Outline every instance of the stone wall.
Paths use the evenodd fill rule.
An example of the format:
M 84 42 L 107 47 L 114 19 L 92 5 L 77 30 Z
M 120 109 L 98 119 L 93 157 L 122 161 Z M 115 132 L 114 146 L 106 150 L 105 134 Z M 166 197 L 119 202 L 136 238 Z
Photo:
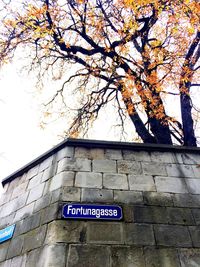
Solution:
M 153 146 L 142 146 L 104 142 L 103 147 L 101 142 L 75 142 L 69 140 L 20 170 L 3 181 L 5 192 L 0 199 L 0 229 L 15 223 L 16 227 L 13 239 L 0 244 L 0 267 L 120 267 L 200 267 L 200 149 L 188 149 Z M 123 209 L 124 218 L 118 222 L 107 221 L 71 220 L 65 220 L 61 218 L 61 209 L 64 203 L 92 203 L 119 204 Z

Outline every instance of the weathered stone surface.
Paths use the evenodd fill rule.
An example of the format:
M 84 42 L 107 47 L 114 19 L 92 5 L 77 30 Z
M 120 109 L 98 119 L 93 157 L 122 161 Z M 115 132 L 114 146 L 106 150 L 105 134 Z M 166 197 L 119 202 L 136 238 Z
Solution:
M 36 228 L 39 227 L 40 223 L 41 215 L 38 211 L 38 213 L 36 213 L 29 217 L 25 218 L 25 219 L 20 221 L 16 223 L 16 227 L 15 231 L 14 236 L 17 236 L 27 232 Z
M 14 237 L 16 238 L 12 239 L 8 250 L 7 259 L 9 259 L 20 255 L 22 251 L 22 249 L 24 245 L 24 236 L 22 235 L 23 236 Z
M 26 252 L 32 250 L 36 248 L 39 248 L 43 243 L 45 238 L 47 226 L 45 225 L 42 226 L 37 228 L 31 231 L 24 235 L 24 241 L 23 252 Z
M 51 203 L 54 203 L 59 201 L 60 199 L 61 201 L 62 188 L 60 188 L 51 192 Z
M 123 228 L 121 223 L 116 223 L 102 222 L 91 222 L 93 223 L 88 223 L 87 230 L 87 241 L 88 243 L 111 244 L 119 244 L 123 243 Z
M 26 261 L 26 255 L 21 255 L 23 256 L 19 256 L 12 258 L 11 262 L 9 267 L 25 267 Z
M 128 175 L 128 179 L 130 188 L 130 190 L 147 191 L 156 191 L 156 189 L 153 178 L 152 176 L 142 175 Z
M 116 161 L 114 160 L 107 160 L 109 159 L 102 160 L 98 159 L 100 160 L 93 160 L 92 163 L 93 172 L 102 172 L 115 173 L 116 171 Z
M 130 244 L 139 246 L 154 245 L 155 243 L 152 225 L 145 224 L 141 224 L 130 223 L 126 224 L 125 225 L 125 244 Z
M 56 175 L 57 167 L 57 163 L 55 163 L 53 164 L 42 172 L 42 177 L 41 182 L 43 182 L 47 181 L 51 178 Z
M 128 188 L 128 183 L 127 176 L 124 174 L 104 174 L 103 177 L 103 187 L 109 189 L 122 189 L 127 190 Z
M 36 266 L 39 267 L 65 267 L 66 255 L 67 250 L 64 244 L 54 244 L 56 245 L 45 246 L 40 252 L 38 261 Z
M 0 244 L 0 262 L 5 261 L 9 246 L 10 242 L 8 240 L 7 242 Z
M 25 206 L 17 211 L 14 218 L 14 222 L 18 221 L 27 217 L 28 216 L 29 216 L 33 213 L 34 203 L 34 202 L 30 204 L 26 206 Z
M 200 209 L 200 195 L 184 194 L 173 194 L 172 196 L 174 204 L 174 206 L 181 207 L 199 207 Z
M 176 163 L 176 159 L 174 154 L 169 152 L 164 152 L 166 153 L 154 151 L 152 152 L 151 153 L 151 158 L 152 162 L 168 163 Z
M 43 174 L 41 171 L 40 173 L 39 173 L 29 180 L 28 188 L 29 190 L 35 187 L 36 186 L 38 186 L 41 182 Z
M 62 193 L 61 200 L 64 201 L 75 201 L 79 202 L 80 200 L 81 192 L 80 188 L 68 187 L 64 187 L 62 191 Z
M 156 187 L 158 192 L 162 192 L 177 193 L 187 193 L 188 191 L 185 181 L 183 178 L 167 177 L 159 177 L 159 176 L 154 178 L 155 180 Z
M 24 181 L 26 182 L 20 184 L 15 188 L 14 189 L 12 193 L 12 195 L 11 199 L 13 199 L 21 195 L 21 194 L 25 194 L 26 189 L 27 187 L 28 181 Z
M 42 210 L 41 219 L 41 223 L 44 224 L 56 219 L 58 216 L 58 203 L 54 203 Z
M 61 172 L 56 175 L 52 178 L 50 182 L 50 186 L 49 191 L 53 191 L 63 186 L 73 186 L 74 182 L 75 173 L 71 171 L 64 171 L 62 172 Z
M 49 157 L 42 162 L 39 166 L 39 172 L 41 172 L 46 169 L 53 164 L 53 160 L 54 156 L 51 156 Z
M 56 160 L 59 161 L 62 159 L 67 157 L 72 158 L 74 155 L 74 147 L 66 147 L 57 152 L 56 156 Z
M 136 151 L 124 150 L 122 151 L 123 157 L 126 160 L 140 161 L 142 162 L 147 161 L 147 162 L 151 161 L 151 158 L 149 153 L 145 151 Z
M 80 243 L 84 241 L 85 241 L 86 237 L 85 238 L 86 233 L 85 224 L 84 222 L 78 221 L 57 220 L 52 222 L 48 225 L 48 227 L 47 234 L 45 242 L 46 244 L 65 243 Z
M 167 212 L 169 220 L 169 223 L 172 224 L 179 225 L 177 224 L 184 225 L 194 225 L 195 223 L 190 209 L 182 208 L 167 208 Z
M 122 247 L 116 246 L 118 247 L 111 247 L 111 254 L 112 260 L 111 267 L 145 267 L 143 252 L 142 248 L 128 247 Z
M 192 167 L 188 165 L 178 164 L 168 164 L 166 167 L 168 176 L 175 177 L 194 177 L 194 173 Z
M 58 162 L 58 166 L 57 173 L 59 173 L 63 171 L 91 171 L 91 160 L 79 158 L 76 159 L 72 158 L 64 158 Z
M 142 207 L 138 206 L 133 208 L 134 210 L 134 221 L 140 223 L 166 223 L 168 220 L 167 211 L 165 207 Z
M 164 164 L 160 163 L 158 163 L 154 162 L 153 164 L 150 162 L 144 162 L 140 163 L 142 164 L 143 173 L 146 175 L 167 175 L 166 169 Z
M 182 153 L 183 163 L 188 164 L 199 164 L 200 160 L 200 154 L 190 154 L 188 153 L 186 154 L 187 153 L 183 154 Z
M 13 213 L 8 216 L 1 218 L 0 219 L 0 229 L 1 229 L 7 226 L 12 222 L 14 221 L 14 219 L 15 213 Z
M 192 247 L 192 244 L 189 232 L 187 227 L 186 226 L 168 225 L 154 225 L 154 229 L 156 241 L 156 244 L 159 246 L 178 247 Z
M 31 179 L 33 177 L 38 174 L 39 170 L 39 165 L 38 165 L 34 167 L 29 170 L 26 177 L 27 180 Z
M 180 255 L 180 257 L 181 267 L 199 267 L 200 265 L 200 249 L 181 249 L 179 253 Z
M 200 178 L 200 165 L 199 164 L 197 165 L 193 165 L 192 167 L 194 174 L 194 175 L 196 178 Z
M 161 248 L 160 249 L 147 247 L 147 248 L 144 249 L 145 259 L 146 265 L 144 266 L 149 267 L 181 267 L 180 264 L 179 260 L 178 253 L 175 248 L 171 249 Z
M 200 179 L 186 179 L 186 182 L 189 192 L 193 194 L 200 194 Z
M 84 202 L 112 202 L 113 200 L 113 190 L 103 189 L 93 189 L 83 188 L 82 190 L 81 197 L 81 201 Z
M 50 194 L 46 194 L 46 195 L 35 201 L 34 210 L 34 212 L 36 212 L 50 205 L 51 201 L 51 196 Z
M 143 192 L 144 202 L 144 203 L 148 205 L 165 206 L 173 206 L 173 203 L 172 198 L 170 193 L 151 192 Z
M 195 221 L 197 225 L 200 225 L 200 209 L 192 209 L 192 213 L 194 217 Z
M 27 204 L 28 204 L 40 198 L 43 194 L 45 183 L 42 183 L 30 190 L 29 195 L 27 200 Z
M 102 188 L 102 174 L 100 173 L 96 173 L 92 172 L 92 173 L 83 172 L 79 172 L 76 174 L 75 181 L 75 186 L 78 187 L 98 188 Z
M 122 159 L 122 152 L 121 150 L 109 149 L 105 149 L 105 158 L 108 159 L 118 160 Z
M 143 197 L 142 192 L 126 191 L 124 191 L 114 190 L 114 200 L 115 202 L 119 202 L 129 204 L 143 204 Z
M 66 267 L 102 267 L 102 266 L 106 267 L 110 267 L 110 258 L 109 260 L 110 253 L 109 248 L 104 246 L 86 245 L 70 245 L 69 250 L 67 263 Z
M 142 174 L 142 172 L 141 163 L 136 161 L 120 160 L 118 161 L 117 162 L 118 171 L 119 173 L 130 174 Z
M 192 240 L 193 246 L 196 247 L 200 247 L 200 226 L 190 226 L 189 229 Z
M 40 249 L 35 249 L 31 251 L 28 254 L 26 263 L 25 267 L 42 267 L 44 266 L 39 266 L 38 264 L 38 260 L 39 262 L 41 252 Z

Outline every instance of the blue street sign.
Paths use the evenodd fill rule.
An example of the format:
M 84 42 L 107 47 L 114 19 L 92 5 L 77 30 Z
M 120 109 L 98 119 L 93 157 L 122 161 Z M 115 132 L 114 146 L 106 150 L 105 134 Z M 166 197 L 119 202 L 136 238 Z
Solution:
M 1 243 L 7 240 L 11 239 L 14 233 L 15 228 L 15 224 L 10 226 L 9 226 L 1 230 L 0 231 L 0 243 Z
M 62 213 L 62 217 L 66 219 L 81 219 L 100 220 L 121 220 L 123 216 L 121 207 L 117 205 L 106 205 L 86 204 L 66 204 L 63 206 Z

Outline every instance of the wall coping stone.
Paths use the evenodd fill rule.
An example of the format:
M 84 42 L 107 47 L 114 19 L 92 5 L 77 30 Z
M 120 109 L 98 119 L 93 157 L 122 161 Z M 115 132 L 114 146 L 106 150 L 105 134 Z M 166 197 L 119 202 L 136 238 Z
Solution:
M 193 147 L 177 146 L 161 144 L 149 144 L 129 142 L 107 141 L 102 140 L 80 139 L 67 138 L 63 141 L 57 145 L 27 164 L 2 180 L 2 185 L 4 186 L 8 183 L 12 181 L 16 178 L 22 175 L 26 172 L 54 154 L 65 147 L 71 147 L 69 146 L 79 147 L 90 148 L 113 149 L 129 150 L 136 151 L 146 151 L 150 152 L 155 151 L 162 152 L 181 153 L 185 153 L 200 154 L 200 147 Z

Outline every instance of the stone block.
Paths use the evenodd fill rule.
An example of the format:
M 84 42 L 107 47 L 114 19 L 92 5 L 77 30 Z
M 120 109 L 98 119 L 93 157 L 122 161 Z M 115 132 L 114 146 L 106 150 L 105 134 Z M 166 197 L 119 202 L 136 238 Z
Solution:
M 8 250 L 7 259 L 8 259 L 18 256 L 22 253 L 22 249 L 24 245 L 24 236 L 22 235 L 23 236 L 19 236 L 12 239 Z
M 127 223 L 129 224 L 125 224 L 125 229 L 124 227 L 125 233 L 125 244 L 140 246 L 151 246 L 155 245 L 154 235 L 153 233 L 153 229 L 152 225 L 147 224 L 143 224 Z
M 75 150 L 75 158 L 80 158 L 97 159 L 105 159 L 105 153 L 104 149 L 96 148 L 89 148 L 91 149 L 87 148 L 81 147 L 76 147 Z
M 189 232 L 187 226 L 167 225 L 154 225 L 154 229 L 156 241 L 157 246 L 174 247 L 192 247 L 192 244 Z
M 165 166 L 167 167 L 166 168 L 168 176 L 173 177 L 181 177 L 179 178 L 188 177 L 194 177 L 194 173 L 192 167 L 193 166 L 188 165 L 178 164 L 169 164 Z
M 182 154 L 183 163 L 188 164 L 200 164 L 200 154 L 198 154 L 200 153 L 196 154 L 192 153 L 194 154 L 184 153 L 186 154 Z
M 109 149 L 105 149 L 105 158 L 108 159 L 115 160 L 119 160 L 123 159 L 122 156 L 122 152 L 121 150 Z
M 45 185 L 45 183 L 42 183 L 30 190 L 29 195 L 27 200 L 27 204 L 31 204 L 30 203 L 37 200 L 42 197 Z
M 189 226 L 189 228 L 190 234 L 192 239 L 193 247 L 197 247 L 200 248 L 200 226 Z
M 102 267 L 102 266 L 106 267 L 110 267 L 110 252 L 109 248 L 104 246 L 88 245 L 70 245 L 69 250 L 67 263 L 67 267 Z
M 33 213 L 34 203 L 32 203 L 30 204 L 26 206 L 25 206 L 17 211 L 14 218 L 14 222 L 16 222 L 27 217 L 28 216 L 29 216 Z
M 144 202 L 147 205 L 165 206 L 173 206 L 173 203 L 172 198 L 170 193 L 151 192 L 143 192 Z
M 44 264 L 43 266 L 39 266 L 38 263 L 40 259 L 41 251 L 40 249 L 35 249 L 27 253 L 27 258 L 25 267 L 44 267 Z
M 192 209 L 192 213 L 194 218 L 197 225 L 200 225 L 200 209 Z
M 48 168 L 49 167 L 53 164 L 53 157 L 55 156 L 51 156 L 46 159 L 41 163 L 40 162 L 39 168 L 39 172 L 41 172 Z
M 150 154 L 148 152 L 144 151 L 134 151 L 128 150 L 124 150 L 122 151 L 123 157 L 123 159 L 127 160 L 138 161 L 142 162 L 147 161 L 147 162 L 151 161 Z
M 111 263 L 111 267 L 144 267 L 146 266 L 144 261 L 143 250 L 142 248 L 136 248 L 131 246 L 129 247 L 124 247 L 114 246 L 116 247 L 111 247 L 111 259 L 112 257 Z
M 127 174 L 142 174 L 142 172 L 141 163 L 136 161 L 121 160 L 117 161 L 117 163 L 118 173 Z
M 62 192 L 61 200 L 64 201 L 79 202 L 80 200 L 81 192 L 80 188 L 68 187 L 64 187 L 62 191 Z
M 12 193 L 8 193 L 4 192 L 5 193 L 1 194 L 0 199 L 0 206 L 7 203 L 11 198 Z
M 122 244 L 123 242 L 123 230 L 122 223 L 117 222 L 119 223 L 100 222 L 92 222 L 87 224 L 87 243 L 112 244 Z
M 151 158 L 152 162 L 161 163 L 175 163 L 177 162 L 174 154 L 170 152 L 166 152 L 162 153 L 164 152 L 153 151 L 152 153 L 151 151 Z
M 9 260 L 7 260 L 1 263 L 0 262 L 0 267 L 11 267 L 11 259 Z M 18 267 L 18 266 L 17 265 L 17 267 Z M 21 267 L 21 266 L 20 265 L 20 267 Z
M 11 262 L 9 267 L 25 267 L 26 261 L 26 255 L 22 255 L 24 256 L 19 256 L 12 258 Z
M 140 223 L 167 223 L 168 221 L 168 219 L 166 209 L 165 207 L 143 207 L 137 206 L 133 208 L 134 214 L 134 221 Z
M 41 215 L 41 223 L 44 224 L 54 220 L 58 217 L 58 203 L 54 203 L 42 210 Z
M 146 267 L 181 267 L 180 264 L 177 250 L 176 249 L 156 248 L 153 247 L 153 248 L 148 247 L 144 249 L 144 251 Z
M 74 157 L 77 158 L 85 158 L 90 159 L 90 150 L 89 148 L 79 147 L 75 147 L 75 152 Z
M 152 176 L 142 175 L 128 175 L 129 187 L 130 185 L 130 190 L 143 191 L 156 191 L 156 189 L 154 181 Z
M 159 175 L 166 176 L 167 174 L 165 166 L 165 164 L 159 163 L 154 162 L 152 165 L 152 162 L 143 162 L 141 163 L 142 165 L 143 173 L 146 175 Z
M 177 224 L 184 225 L 194 225 L 195 223 L 191 210 L 186 208 L 176 208 L 171 207 L 167 208 L 167 212 L 170 224 L 174 224 L 179 225 Z
M 12 195 L 11 199 L 13 199 L 21 195 L 22 194 L 24 194 L 26 190 L 28 182 L 27 181 L 25 182 L 20 184 L 15 188 L 14 189 L 12 193 Z
M 106 160 L 95 159 L 97 160 L 93 160 L 92 163 L 93 172 L 100 172 L 111 173 L 115 173 L 116 171 L 116 162 L 117 161 L 113 160 L 104 159 Z
M 194 175 L 196 178 L 200 178 L 200 165 L 199 164 L 197 165 L 193 165 L 192 167 L 194 174 Z
M 44 246 L 42 249 L 39 255 L 39 258 L 36 266 L 39 267 L 65 267 L 66 255 L 67 250 L 64 244 L 54 244 L 56 245 Z
M 74 156 L 74 147 L 66 147 L 62 149 L 57 152 L 56 156 L 56 160 L 59 161 L 63 159 L 64 158 L 73 158 Z
M 46 195 L 35 201 L 34 210 L 34 212 L 36 212 L 44 208 L 45 208 L 50 205 L 51 199 L 51 194 L 46 194 Z
M 37 228 L 31 231 L 24 235 L 24 241 L 23 252 L 25 252 L 38 248 L 43 245 L 46 234 L 46 232 L 47 226 L 45 225 L 42 226 Z
M 128 183 L 127 176 L 124 174 L 103 174 L 103 187 L 109 189 L 120 189 L 127 190 L 128 188 Z
M 62 187 L 63 186 L 73 186 L 74 182 L 75 173 L 71 171 L 67 172 L 69 171 L 65 171 L 61 172 L 56 175 L 52 178 L 50 182 L 50 186 L 49 191 L 52 191 Z
M 98 188 L 102 188 L 102 173 L 96 173 L 92 172 L 92 173 L 83 172 L 79 172 L 76 174 L 75 181 L 75 186 L 78 187 Z
M 5 217 L 1 218 L 0 219 L 0 229 L 2 229 L 11 224 L 11 222 L 13 222 L 15 214 L 16 213 L 13 213 Z
M 82 190 L 81 197 L 81 201 L 84 202 L 113 202 L 113 192 L 112 190 L 104 189 L 95 189 L 83 188 Z
M 189 191 L 191 194 L 200 194 L 200 179 L 186 179 L 186 183 Z
M 38 186 L 41 182 L 43 174 L 41 171 L 40 173 L 39 173 L 33 177 L 29 180 L 28 188 L 29 190 L 35 187 L 36 186 Z
M 51 192 L 51 203 L 53 203 L 57 202 L 61 199 L 62 189 L 63 188 L 60 188 Z
M 79 243 L 85 241 L 86 237 L 86 234 L 85 223 L 80 221 L 57 220 L 50 223 L 48 226 L 47 234 L 45 242 L 46 244 L 65 243 Z
M 30 169 L 27 174 L 26 177 L 27 180 L 31 179 L 33 177 L 38 174 L 39 170 L 39 165 L 36 165 L 36 166 Z
M 172 195 L 174 206 L 181 207 L 195 207 L 200 208 L 200 195 L 184 194 L 174 194 Z
M 25 219 L 18 222 L 17 222 L 15 231 L 14 236 L 17 236 L 25 233 L 38 227 L 39 227 L 40 223 L 41 215 L 40 213 L 36 213 L 31 216 L 26 218 Z
M 1 243 L 0 246 L 0 262 L 5 261 L 9 246 L 10 242 L 8 241 L 4 243 Z
M 128 191 L 124 191 L 114 190 L 114 201 L 117 202 L 129 204 L 143 204 L 143 197 L 142 192 Z
M 90 151 L 90 158 L 93 159 L 105 159 L 104 149 L 96 148 L 92 148 Z
M 58 166 L 57 173 L 59 173 L 63 171 L 91 171 L 91 160 L 80 158 L 75 159 L 73 158 L 64 158 L 58 162 Z
M 159 177 L 159 176 L 154 178 L 155 180 L 156 187 L 158 192 L 162 192 L 177 193 L 188 193 L 188 190 L 184 179 L 172 177 Z
M 199 267 L 200 265 L 200 249 L 181 249 L 179 252 L 180 261 L 181 263 L 181 267 Z
M 55 163 L 53 164 L 42 172 L 42 178 L 41 182 L 43 182 L 47 181 L 51 178 L 56 175 L 57 167 L 57 163 Z

